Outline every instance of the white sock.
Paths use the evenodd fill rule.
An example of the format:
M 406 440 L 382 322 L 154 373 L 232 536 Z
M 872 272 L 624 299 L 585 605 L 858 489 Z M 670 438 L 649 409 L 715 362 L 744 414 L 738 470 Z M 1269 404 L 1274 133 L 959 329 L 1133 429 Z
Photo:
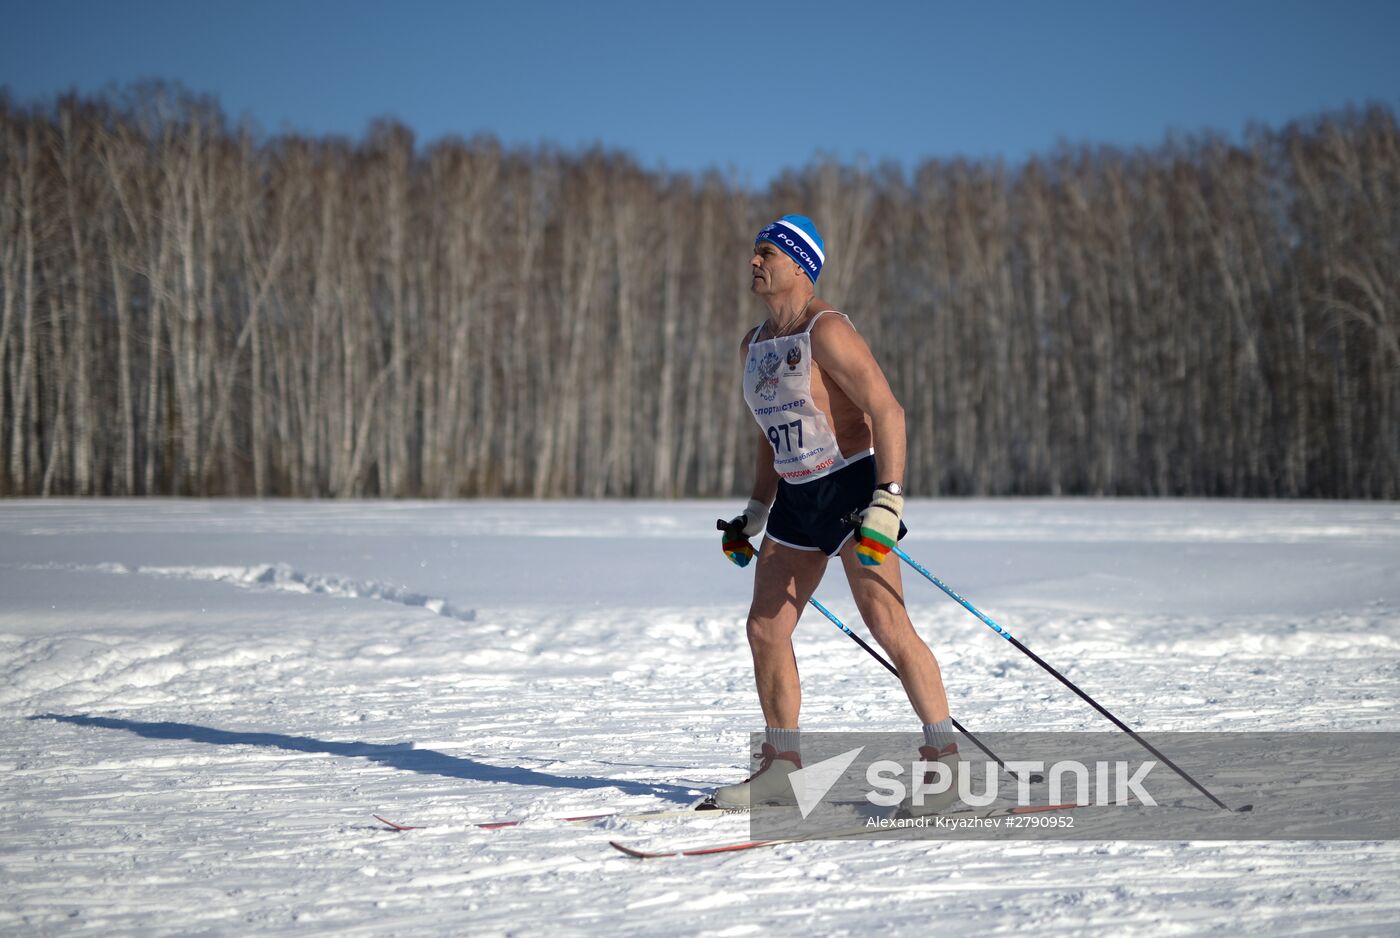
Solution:
M 922 729 L 927 745 L 935 747 L 940 751 L 957 741 L 951 717 L 941 721 L 923 724 Z
M 787 728 L 765 727 L 766 741 L 775 747 L 779 753 L 790 752 L 800 752 L 800 728 Z

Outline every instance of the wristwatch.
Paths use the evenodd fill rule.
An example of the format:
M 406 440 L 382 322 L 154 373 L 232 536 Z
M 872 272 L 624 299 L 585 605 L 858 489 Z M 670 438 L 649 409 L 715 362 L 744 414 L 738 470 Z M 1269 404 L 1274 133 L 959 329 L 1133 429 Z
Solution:
M 898 482 L 889 482 L 877 486 L 877 489 L 885 491 L 890 494 L 899 497 L 903 497 L 903 488 Z

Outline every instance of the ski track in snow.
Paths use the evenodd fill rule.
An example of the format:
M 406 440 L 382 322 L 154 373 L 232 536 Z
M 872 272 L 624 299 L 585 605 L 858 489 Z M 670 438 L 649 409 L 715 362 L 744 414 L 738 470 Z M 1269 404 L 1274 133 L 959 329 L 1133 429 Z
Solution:
M 348 599 L 365 598 L 421 608 L 440 615 L 470 623 L 476 617 L 473 610 L 456 608 L 446 599 L 413 592 L 402 587 L 345 577 L 302 572 L 284 563 L 277 562 L 246 566 L 129 566 L 118 562 L 91 564 L 14 564 L 21 571 L 47 570 L 74 573 L 97 573 L 180 579 L 226 583 L 246 589 L 261 589 L 303 594 L 319 594 Z
M 562 825 L 549 817 L 604 809 L 666 807 L 743 773 L 748 732 L 759 723 L 742 623 L 749 578 L 725 563 L 705 526 L 734 506 L 717 503 L 266 504 L 167 500 L 147 502 L 12 502 L 0 507 L 0 757 L 8 804 L 0 850 L 0 932 L 31 934 L 479 934 L 570 933 L 757 935 L 795 928 L 822 935 L 1116 931 L 1157 934 L 1393 933 L 1400 929 L 1400 850 L 1392 843 L 809 843 L 738 856 L 638 863 L 611 852 L 608 839 L 666 846 L 746 837 L 743 818 Z M 1400 510 L 1381 504 L 1025 500 L 911 503 L 910 517 L 925 519 L 906 548 L 1134 725 L 1153 730 L 1400 730 Z M 1104 728 L 1094 715 L 1028 661 L 910 573 L 905 577 L 912 615 L 939 657 L 957 715 L 973 730 Z M 812 614 L 797 632 L 806 729 L 912 730 L 914 721 L 897 685 L 846 638 Z M 858 631 L 860 624 L 835 568 L 817 594 Z M 514 830 L 481 833 L 463 825 L 506 815 L 532 819 Z M 437 827 L 403 834 L 385 832 L 370 813 Z

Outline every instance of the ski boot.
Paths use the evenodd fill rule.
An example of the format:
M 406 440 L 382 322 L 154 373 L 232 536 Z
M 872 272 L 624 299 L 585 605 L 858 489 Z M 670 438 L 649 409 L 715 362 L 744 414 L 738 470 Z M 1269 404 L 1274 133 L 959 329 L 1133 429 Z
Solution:
M 959 791 L 959 781 L 965 770 L 965 764 L 959 756 L 956 743 L 950 743 L 941 749 L 931 745 L 920 746 L 919 753 L 922 761 L 929 763 L 937 762 L 947 767 L 950 784 L 946 790 L 938 793 L 924 792 L 921 804 L 916 804 L 914 798 L 914 784 L 911 784 L 909 792 L 893 814 L 897 818 L 911 818 L 939 814 L 960 801 Z M 931 769 L 924 774 L 923 784 L 930 785 L 936 781 L 936 771 Z
M 797 752 L 779 752 L 772 744 L 765 742 L 760 753 L 756 753 L 755 757 L 761 760 L 757 770 L 744 782 L 718 788 L 712 798 L 716 805 L 727 810 L 747 810 L 755 805 L 770 804 L 796 804 L 796 799 L 788 776 L 794 771 L 802 767 L 800 756 Z

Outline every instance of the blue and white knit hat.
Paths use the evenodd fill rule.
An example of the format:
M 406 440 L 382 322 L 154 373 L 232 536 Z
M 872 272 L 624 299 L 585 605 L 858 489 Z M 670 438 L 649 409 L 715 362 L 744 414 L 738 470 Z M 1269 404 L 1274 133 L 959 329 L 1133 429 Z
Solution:
M 804 215 L 789 214 L 763 228 L 757 235 L 755 242 L 767 241 L 773 244 L 794 260 L 815 284 L 824 262 L 823 241 L 814 223 Z

